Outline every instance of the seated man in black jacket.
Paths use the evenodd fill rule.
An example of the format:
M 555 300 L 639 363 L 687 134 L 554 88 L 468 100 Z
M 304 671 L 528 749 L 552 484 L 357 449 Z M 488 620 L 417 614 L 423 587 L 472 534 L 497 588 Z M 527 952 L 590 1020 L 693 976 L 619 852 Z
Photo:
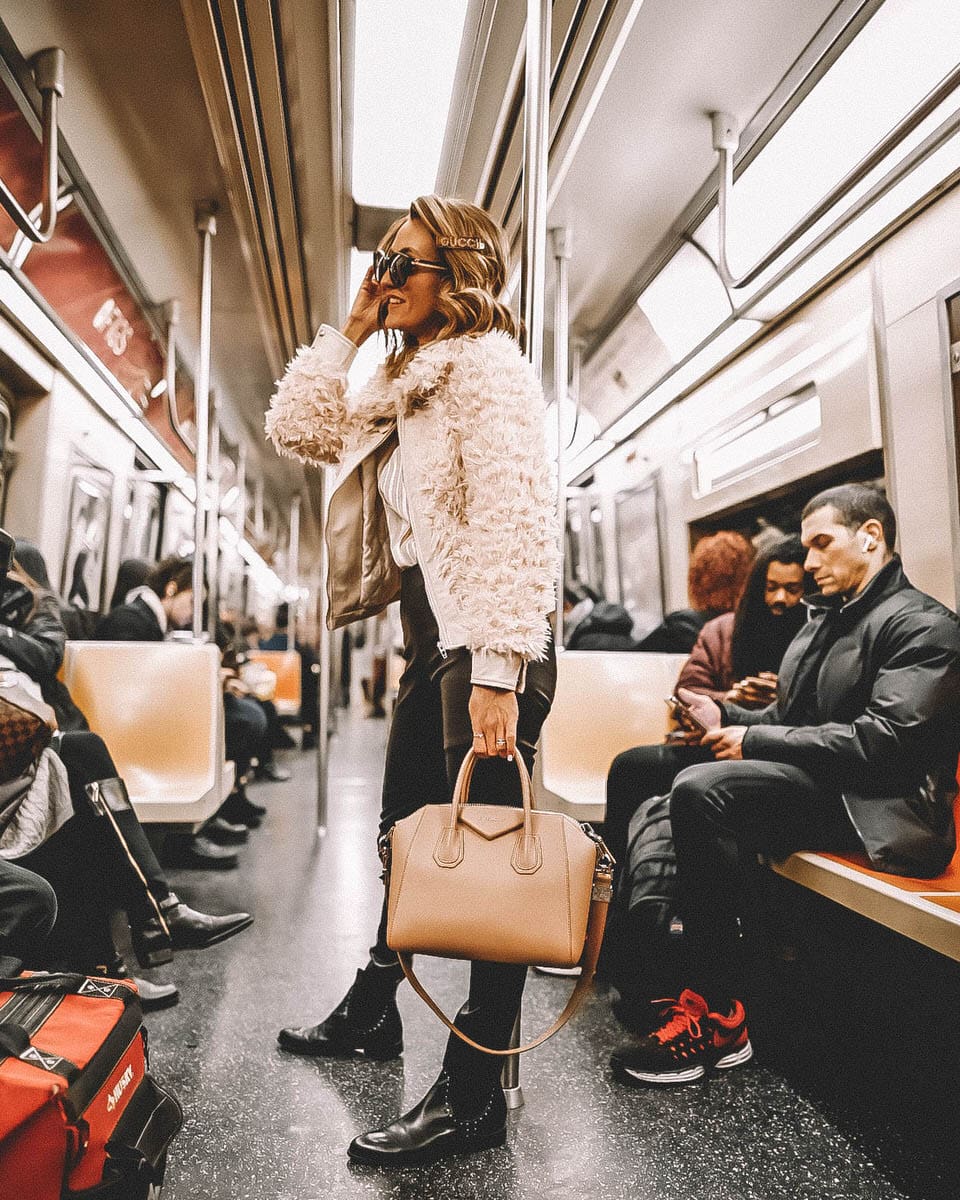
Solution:
M 193 610 L 193 565 L 191 559 L 172 556 L 164 560 L 148 575 L 146 583 L 128 593 L 125 600 L 100 618 L 95 628 L 94 637 L 98 640 L 133 641 L 164 641 L 168 629 L 184 629 L 190 626 Z
M 701 740 L 718 761 L 690 767 L 679 774 L 672 788 L 670 814 L 677 856 L 688 987 L 664 1009 L 653 1033 L 613 1054 L 616 1078 L 630 1085 L 686 1083 L 702 1077 L 708 1069 L 732 1068 L 749 1060 L 752 1052 L 741 1002 L 738 917 L 741 866 L 726 852 L 725 843 L 737 842 L 744 865 L 755 852 L 781 858 L 799 850 L 865 851 L 876 868 L 923 878 L 942 873 L 956 848 L 953 810 L 960 739 L 960 623 L 952 612 L 910 584 L 893 549 L 897 525 L 890 505 L 877 490 L 861 485 L 847 485 L 819 493 L 803 511 L 801 537 L 808 552 L 805 565 L 821 591 L 808 602 L 815 614 L 787 650 L 778 679 L 778 700 L 765 710 L 751 711 L 686 691 L 681 695 L 708 731 Z

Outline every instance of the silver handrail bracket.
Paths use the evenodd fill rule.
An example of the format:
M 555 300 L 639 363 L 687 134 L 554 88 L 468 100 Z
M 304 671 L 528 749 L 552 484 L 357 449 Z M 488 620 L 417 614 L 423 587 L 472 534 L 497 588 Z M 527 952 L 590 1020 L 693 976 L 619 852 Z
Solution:
M 36 84 L 42 98 L 42 150 L 41 209 L 38 226 L 5 184 L 0 179 L 0 203 L 20 230 L 33 243 L 44 243 L 50 240 L 55 228 L 57 217 L 59 146 L 58 115 L 59 101 L 64 94 L 64 51 L 57 46 L 39 51 L 31 60 Z

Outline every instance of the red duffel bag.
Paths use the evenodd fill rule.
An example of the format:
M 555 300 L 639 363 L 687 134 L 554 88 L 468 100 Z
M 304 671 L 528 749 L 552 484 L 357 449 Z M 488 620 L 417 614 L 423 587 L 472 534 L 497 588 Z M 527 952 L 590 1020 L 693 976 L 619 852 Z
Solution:
M 146 1070 L 146 1040 L 136 988 L 132 983 L 67 974 L 25 974 L 15 979 L 0 979 L 0 1200 L 59 1200 L 66 1197 L 87 1197 L 99 1200 L 149 1200 L 160 1195 L 168 1145 L 183 1123 L 178 1100 L 159 1086 Z

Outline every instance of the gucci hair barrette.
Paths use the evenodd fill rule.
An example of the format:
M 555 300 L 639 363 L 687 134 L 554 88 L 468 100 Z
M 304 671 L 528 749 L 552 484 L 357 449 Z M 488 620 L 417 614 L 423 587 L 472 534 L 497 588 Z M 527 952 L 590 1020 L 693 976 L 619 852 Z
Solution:
M 439 236 L 436 240 L 437 247 L 445 249 L 471 249 L 481 251 L 487 250 L 487 244 L 483 239 L 473 236 L 458 237 L 446 236 Z

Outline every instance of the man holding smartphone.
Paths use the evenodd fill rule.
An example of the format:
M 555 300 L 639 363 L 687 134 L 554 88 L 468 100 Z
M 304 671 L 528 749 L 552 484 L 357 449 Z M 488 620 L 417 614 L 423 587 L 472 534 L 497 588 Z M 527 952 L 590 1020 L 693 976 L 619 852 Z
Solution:
M 757 556 L 735 610 L 712 619 L 703 628 L 677 682 L 677 687 L 704 694 L 719 702 L 730 701 L 750 707 L 765 706 L 775 700 L 777 675 L 786 649 L 805 622 L 803 562 L 807 554 L 795 534 L 771 544 Z M 679 697 L 668 698 L 677 727 L 664 744 L 634 747 L 623 752 L 614 759 L 608 775 L 605 840 L 619 863 L 626 861 L 629 824 L 639 806 L 651 798 L 668 793 L 679 770 L 701 761 L 710 761 L 713 756 L 700 746 L 700 734 L 684 711 Z
M 617 1079 L 632 1086 L 681 1084 L 699 1079 L 709 1070 L 736 1067 L 752 1056 L 740 991 L 740 867 L 758 853 L 780 859 L 797 850 L 865 851 L 876 868 L 926 878 L 943 871 L 955 849 L 953 814 L 960 735 L 960 623 L 954 614 L 910 584 L 895 553 L 896 518 L 884 495 L 872 488 L 854 483 L 820 493 L 804 508 L 801 533 L 807 566 L 821 592 L 809 602 L 815 614 L 789 647 L 781 668 L 777 702 L 757 712 L 682 690 L 680 696 L 707 731 L 699 743 L 714 758 L 679 773 L 671 790 L 670 815 L 677 857 L 687 986 L 662 1012 L 654 1032 L 615 1053 L 611 1062 Z M 725 848 L 734 840 L 742 853 L 733 859 Z

